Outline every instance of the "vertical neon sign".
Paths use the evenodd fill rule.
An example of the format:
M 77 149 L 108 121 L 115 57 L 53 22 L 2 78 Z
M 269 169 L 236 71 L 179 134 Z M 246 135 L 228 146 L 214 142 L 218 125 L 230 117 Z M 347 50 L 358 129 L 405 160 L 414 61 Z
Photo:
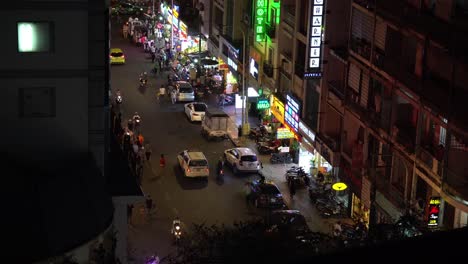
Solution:
M 267 0 L 257 0 L 256 2 L 255 15 L 255 39 L 258 43 L 259 42 L 265 41 L 265 26 L 267 10 Z
M 309 54 L 307 70 L 304 75 L 305 78 L 321 78 L 322 76 L 321 68 L 322 52 L 323 25 L 325 0 L 314 0 L 312 8 L 312 14 L 309 27 L 310 27 L 309 42 Z

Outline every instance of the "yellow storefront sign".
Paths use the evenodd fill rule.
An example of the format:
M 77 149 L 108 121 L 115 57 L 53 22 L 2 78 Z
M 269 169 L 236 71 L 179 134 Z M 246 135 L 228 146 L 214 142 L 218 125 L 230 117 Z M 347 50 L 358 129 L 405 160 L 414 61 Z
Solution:
M 270 102 L 271 107 L 270 108 L 272 113 L 275 117 L 280 123 L 284 124 L 284 112 L 285 110 L 283 102 L 280 101 L 277 97 L 273 96 L 271 98 L 271 104 Z
M 295 135 L 294 134 L 289 128 L 285 127 L 283 128 L 278 128 L 277 131 L 277 139 L 285 139 L 294 138 Z

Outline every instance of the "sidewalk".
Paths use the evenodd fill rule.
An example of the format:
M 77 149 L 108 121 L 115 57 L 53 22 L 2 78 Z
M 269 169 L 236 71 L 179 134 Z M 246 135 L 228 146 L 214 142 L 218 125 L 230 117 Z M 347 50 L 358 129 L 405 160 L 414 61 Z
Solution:
M 348 218 L 335 219 L 331 218 L 327 219 L 323 219 L 320 215 L 314 204 L 310 201 L 307 188 L 303 187 L 296 190 L 296 193 L 293 199 L 291 199 L 288 186 L 285 177 L 286 171 L 295 164 L 271 164 L 269 160 L 270 156 L 268 155 L 259 155 L 260 161 L 262 162 L 263 166 L 262 172 L 266 179 L 274 182 L 282 192 L 284 200 L 289 209 L 295 210 L 299 210 L 305 217 L 310 229 L 315 232 L 323 232 L 328 234 L 332 234 L 332 225 L 338 221 L 345 223 L 353 224 L 352 219 Z M 248 147 L 255 151 L 256 149 L 256 143 L 247 136 L 244 136 L 238 139 L 237 129 L 235 135 L 229 135 L 234 145 L 241 147 Z M 230 117 L 236 128 L 242 123 L 242 117 L 240 108 L 236 111 L 235 106 L 225 106 L 224 110 Z M 252 128 L 257 126 L 258 122 L 258 118 L 249 116 L 248 121 Z

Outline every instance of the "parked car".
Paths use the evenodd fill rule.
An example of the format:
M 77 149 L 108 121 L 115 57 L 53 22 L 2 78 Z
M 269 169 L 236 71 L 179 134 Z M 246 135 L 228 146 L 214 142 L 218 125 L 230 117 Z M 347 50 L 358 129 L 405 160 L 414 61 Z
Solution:
M 203 152 L 195 151 L 184 150 L 177 155 L 178 162 L 180 167 L 183 171 L 185 177 L 209 177 L 209 167 L 208 162 Z
M 236 147 L 238 148 L 233 148 L 225 150 L 224 155 L 225 160 L 227 164 L 231 166 L 234 173 L 236 174 L 239 172 L 247 172 L 258 173 L 260 169 L 261 165 L 259 161 L 255 152 L 249 148 L 241 147 Z
M 282 195 L 277 186 L 271 181 L 265 181 L 263 182 L 259 180 L 255 180 L 251 182 L 250 187 L 251 191 L 249 195 L 250 200 L 254 202 L 255 206 L 259 208 L 283 208 L 287 206 L 284 203 Z
M 123 52 L 120 48 L 112 48 L 110 51 L 110 64 L 125 64 L 125 56 Z
M 177 81 L 175 82 L 176 96 L 176 100 L 179 102 L 184 101 L 188 101 L 190 102 L 195 100 L 195 97 L 194 90 L 191 84 L 185 81 Z
M 184 110 L 186 114 L 190 121 L 202 121 L 205 115 L 205 112 L 207 108 L 207 106 L 205 103 L 197 102 L 191 102 L 193 103 L 188 103 L 184 105 Z
M 270 216 L 269 222 L 270 230 L 274 230 L 283 228 L 284 229 L 296 236 L 299 235 L 303 235 L 310 232 L 310 230 L 307 224 L 305 217 L 297 210 L 273 210 Z

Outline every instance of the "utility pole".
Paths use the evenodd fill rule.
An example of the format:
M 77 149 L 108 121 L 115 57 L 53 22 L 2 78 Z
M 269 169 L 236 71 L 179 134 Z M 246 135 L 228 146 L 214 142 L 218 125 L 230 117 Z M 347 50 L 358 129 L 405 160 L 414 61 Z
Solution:
M 242 56 L 243 64 L 243 71 L 242 92 L 242 135 L 246 135 L 250 129 L 248 122 L 245 122 L 248 120 L 245 109 L 246 107 L 246 80 L 247 82 L 246 73 L 246 68 L 247 68 L 245 60 L 246 54 L 246 41 L 248 44 L 248 39 L 249 35 L 247 33 L 247 42 L 246 40 L 246 36 L 245 32 L 241 29 L 240 29 L 242 33 L 243 37 L 243 58 Z
M 201 57 L 200 53 L 201 55 L 202 33 L 202 19 L 201 14 L 199 9 L 198 8 L 198 12 L 199 26 L 199 58 L 201 61 Z

